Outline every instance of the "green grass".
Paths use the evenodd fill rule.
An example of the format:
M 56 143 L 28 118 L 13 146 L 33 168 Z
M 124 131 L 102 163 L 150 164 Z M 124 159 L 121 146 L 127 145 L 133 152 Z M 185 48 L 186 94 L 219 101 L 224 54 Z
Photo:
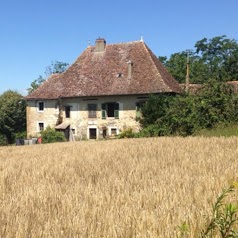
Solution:
M 234 124 L 236 125 L 221 125 L 215 128 L 211 129 L 204 129 L 195 133 L 195 136 L 214 137 L 219 137 L 223 136 L 225 137 L 238 136 L 238 125 Z

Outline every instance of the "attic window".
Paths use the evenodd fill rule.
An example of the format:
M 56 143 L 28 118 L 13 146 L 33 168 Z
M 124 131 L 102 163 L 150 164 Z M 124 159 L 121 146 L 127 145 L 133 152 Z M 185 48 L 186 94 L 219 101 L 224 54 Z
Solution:
M 121 73 L 117 73 L 117 77 L 120 78 L 124 75 Z

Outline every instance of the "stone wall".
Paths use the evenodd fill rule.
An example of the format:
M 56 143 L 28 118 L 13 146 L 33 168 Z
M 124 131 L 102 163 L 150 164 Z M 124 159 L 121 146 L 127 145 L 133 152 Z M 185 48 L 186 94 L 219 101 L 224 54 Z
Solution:
M 138 131 L 140 127 L 138 122 L 136 120 L 136 102 L 146 101 L 145 97 L 137 96 L 117 96 L 113 97 L 99 97 L 77 98 L 73 98 L 57 100 L 44 100 L 44 111 L 39 111 L 38 109 L 39 101 L 28 101 L 27 114 L 27 133 L 28 137 L 38 135 L 40 131 L 39 123 L 44 123 L 44 129 L 48 126 L 54 128 L 59 122 L 60 115 L 61 117 L 61 122 L 70 123 L 70 129 L 73 129 L 75 136 L 79 139 L 89 138 L 92 130 L 89 129 L 96 129 L 97 138 L 103 138 L 105 135 L 109 137 L 116 132 L 117 134 L 129 128 L 133 128 L 134 131 Z M 119 119 L 112 117 L 102 118 L 102 103 L 109 103 L 114 102 L 119 103 Z M 96 118 L 89 118 L 88 113 L 88 104 L 97 104 Z M 70 118 L 66 118 L 65 108 L 70 106 Z
M 48 126 L 54 128 L 56 125 L 57 120 L 59 116 L 59 108 L 57 100 L 43 100 L 39 101 L 28 101 L 27 104 L 27 137 L 33 137 L 38 136 L 40 131 L 39 127 L 39 123 L 44 123 L 44 129 Z M 39 112 L 38 107 L 39 102 L 44 102 L 44 110 Z

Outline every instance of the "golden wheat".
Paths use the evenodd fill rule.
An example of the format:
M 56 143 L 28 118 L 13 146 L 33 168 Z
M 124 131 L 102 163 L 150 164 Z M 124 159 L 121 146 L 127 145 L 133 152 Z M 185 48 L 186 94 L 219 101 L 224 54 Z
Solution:
M 132 139 L 105 141 L 91 141 L 68 143 L 62 143 L 16 147 L 0 147 L 0 237 L 111 237 L 159 237 L 164 238 L 177 237 L 178 231 L 177 227 L 184 221 L 188 222 L 190 227 L 190 237 L 195 237 L 211 213 L 212 204 L 221 190 L 231 182 L 238 180 L 238 138 L 209 138 L 196 137 L 192 138 L 166 138 Z M 234 193 L 232 199 L 237 200 L 238 193 Z

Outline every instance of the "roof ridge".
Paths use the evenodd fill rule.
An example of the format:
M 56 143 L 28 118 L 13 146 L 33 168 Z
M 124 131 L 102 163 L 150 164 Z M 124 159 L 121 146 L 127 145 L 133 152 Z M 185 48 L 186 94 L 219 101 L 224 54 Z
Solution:
M 127 44 L 140 43 L 140 42 L 144 43 L 140 40 L 136 40 L 138 41 L 123 42 L 114 43 L 110 44 L 106 44 L 106 45 L 110 46 L 117 45 Z

